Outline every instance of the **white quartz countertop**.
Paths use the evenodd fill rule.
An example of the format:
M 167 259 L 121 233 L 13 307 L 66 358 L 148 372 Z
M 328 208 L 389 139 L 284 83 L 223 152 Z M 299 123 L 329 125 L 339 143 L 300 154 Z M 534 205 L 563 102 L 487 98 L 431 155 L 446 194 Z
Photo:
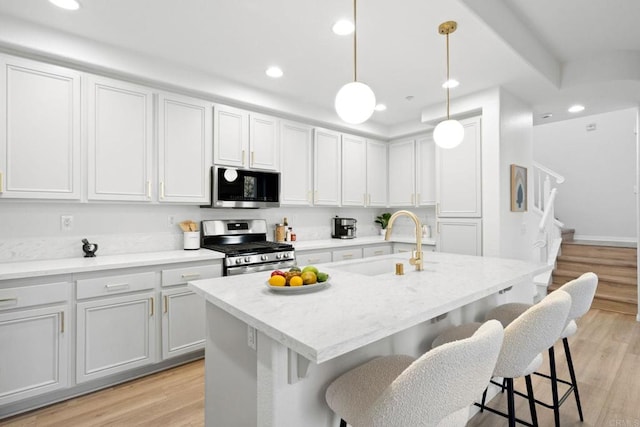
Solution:
M 430 252 L 426 258 L 425 271 L 417 272 L 408 263 L 409 254 L 397 254 L 326 264 L 320 269 L 330 274 L 329 285 L 312 292 L 296 294 L 277 293 L 266 287 L 270 272 L 264 272 L 189 282 L 189 287 L 213 304 L 315 363 L 321 363 L 480 299 L 548 270 L 549 266 L 516 260 Z M 349 268 L 372 273 L 384 263 L 384 270 L 390 272 L 372 276 L 344 270 Z M 403 262 L 405 275 L 397 276 L 393 274 L 395 262 Z
M 51 275 L 75 273 L 124 268 L 188 262 L 218 259 L 224 258 L 224 254 L 206 249 L 201 249 L 192 251 L 181 250 L 143 253 L 98 256 L 91 258 L 78 257 L 74 258 L 0 263 L 0 280 L 16 279 Z
M 305 241 L 301 241 L 289 242 L 294 245 L 295 249 L 301 251 L 325 249 L 338 249 L 346 247 L 388 243 L 406 243 L 415 244 L 415 237 L 411 236 L 392 236 L 391 240 L 387 241 L 384 240 L 384 236 L 379 235 L 377 236 L 370 236 L 358 237 L 351 239 L 329 239 Z M 430 245 L 432 246 L 436 244 L 435 239 L 429 238 L 422 238 L 422 244 L 426 246 Z

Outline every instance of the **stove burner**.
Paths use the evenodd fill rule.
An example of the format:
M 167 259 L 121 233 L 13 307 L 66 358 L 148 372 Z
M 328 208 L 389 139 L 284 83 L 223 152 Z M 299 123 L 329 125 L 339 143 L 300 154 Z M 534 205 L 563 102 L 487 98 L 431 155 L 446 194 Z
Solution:
M 293 250 L 293 245 L 287 244 L 265 241 L 263 242 L 256 242 L 235 244 L 217 245 L 212 244 L 204 246 L 205 248 L 224 253 L 228 256 L 232 256 L 243 255 L 268 253 L 280 251 L 289 251 Z

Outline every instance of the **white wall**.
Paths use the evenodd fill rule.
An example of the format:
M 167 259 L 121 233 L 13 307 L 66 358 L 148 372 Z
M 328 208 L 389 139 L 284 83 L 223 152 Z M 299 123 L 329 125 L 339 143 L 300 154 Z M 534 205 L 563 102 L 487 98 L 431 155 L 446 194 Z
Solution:
M 534 127 L 534 145 L 533 154 L 536 161 L 564 176 L 566 180 L 558 189 L 556 216 L 569 228 L 575 228 L 576 239 L 612 241 L 636 241 L 636 196 L 634 189 L 636 185 L 636 127 L 637 109 L 634 108 L 578 118 Z M 593 124 L 597 130 L 587 131 L 586 126 Z

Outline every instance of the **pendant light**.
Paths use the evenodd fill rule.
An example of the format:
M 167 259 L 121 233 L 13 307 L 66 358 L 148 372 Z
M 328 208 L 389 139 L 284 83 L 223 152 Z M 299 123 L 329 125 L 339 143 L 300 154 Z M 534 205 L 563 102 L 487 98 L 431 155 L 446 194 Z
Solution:
M 450 119 L 450 84 L 446 86 L 447 99 L 447 119 L 439 123 L 434 130 L 434 141 L 439 147 L 447 149 L 455 147 L 461 143 L 464 137 L 464 128 L 460 122 L 456 120 Z M 446 40 L 447 82 L 450 82 L 449 67 L 449 34 L 453 33 L 457 28 L 457 23 L 454 21 L 448 21 L 441 24 L 438 29 L 439 33 L 446 36 Z
M 374 111 L 376 104 L 375 96 L 371 88 L 365 84 L 357 81 L 357 47 L 356 0 L 353 0 L 353 7 L 354 29 L 353 41 L 354 63 L 354 81 L 344 85 L 338 92 L 335 98 L 335 108 L 338 115 L 343 121 L 352 124 L 361 124 L 370 118 Z

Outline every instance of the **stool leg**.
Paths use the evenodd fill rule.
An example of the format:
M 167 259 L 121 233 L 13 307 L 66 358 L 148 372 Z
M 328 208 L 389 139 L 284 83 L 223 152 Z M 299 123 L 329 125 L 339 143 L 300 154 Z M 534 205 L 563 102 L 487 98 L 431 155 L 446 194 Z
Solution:
M 530 410 L 531 418 L 531 422 L 534 427 L 538 426 L 537 414 L 535 405 L 535 401 L 531 377 L 529 374 L 525 378 L 528 398 Z
M 484 411 L 486 399 L 488 389 L 488 385 L 487 387 L 484 391 L 482 397 L 481 405 L 480 408 L 480 412 L 482 413 Z
M 572 384 L 574 388 L 574 393 L 576 401 L 580 419 L 581 422 L 584 421 L 583 416 L 579 394 L 577 382 L 573 365 L 572 360 L 571 354 L 569 346 L 568 339 L 565 337 L 563 341 L 564 348 L 569 370 Z
M 341 419 L 340 422 L 340 427 L 347 427 L 347 424 L 345 420 L 343 419 Z
M 552 390 L 553 405 L 555 425 L 556 427 L 560 427 L 559 406 L 558 388 L 556 368 L 554 347 L 553 346 L 548 349 L 551 382 Z
M 506 381 L 507 394 L 508 404 L 508 413 L 509 427 L 516 427 L 515 407 L 514 398 L 514 393 L 513 378 L 507 378 Z

